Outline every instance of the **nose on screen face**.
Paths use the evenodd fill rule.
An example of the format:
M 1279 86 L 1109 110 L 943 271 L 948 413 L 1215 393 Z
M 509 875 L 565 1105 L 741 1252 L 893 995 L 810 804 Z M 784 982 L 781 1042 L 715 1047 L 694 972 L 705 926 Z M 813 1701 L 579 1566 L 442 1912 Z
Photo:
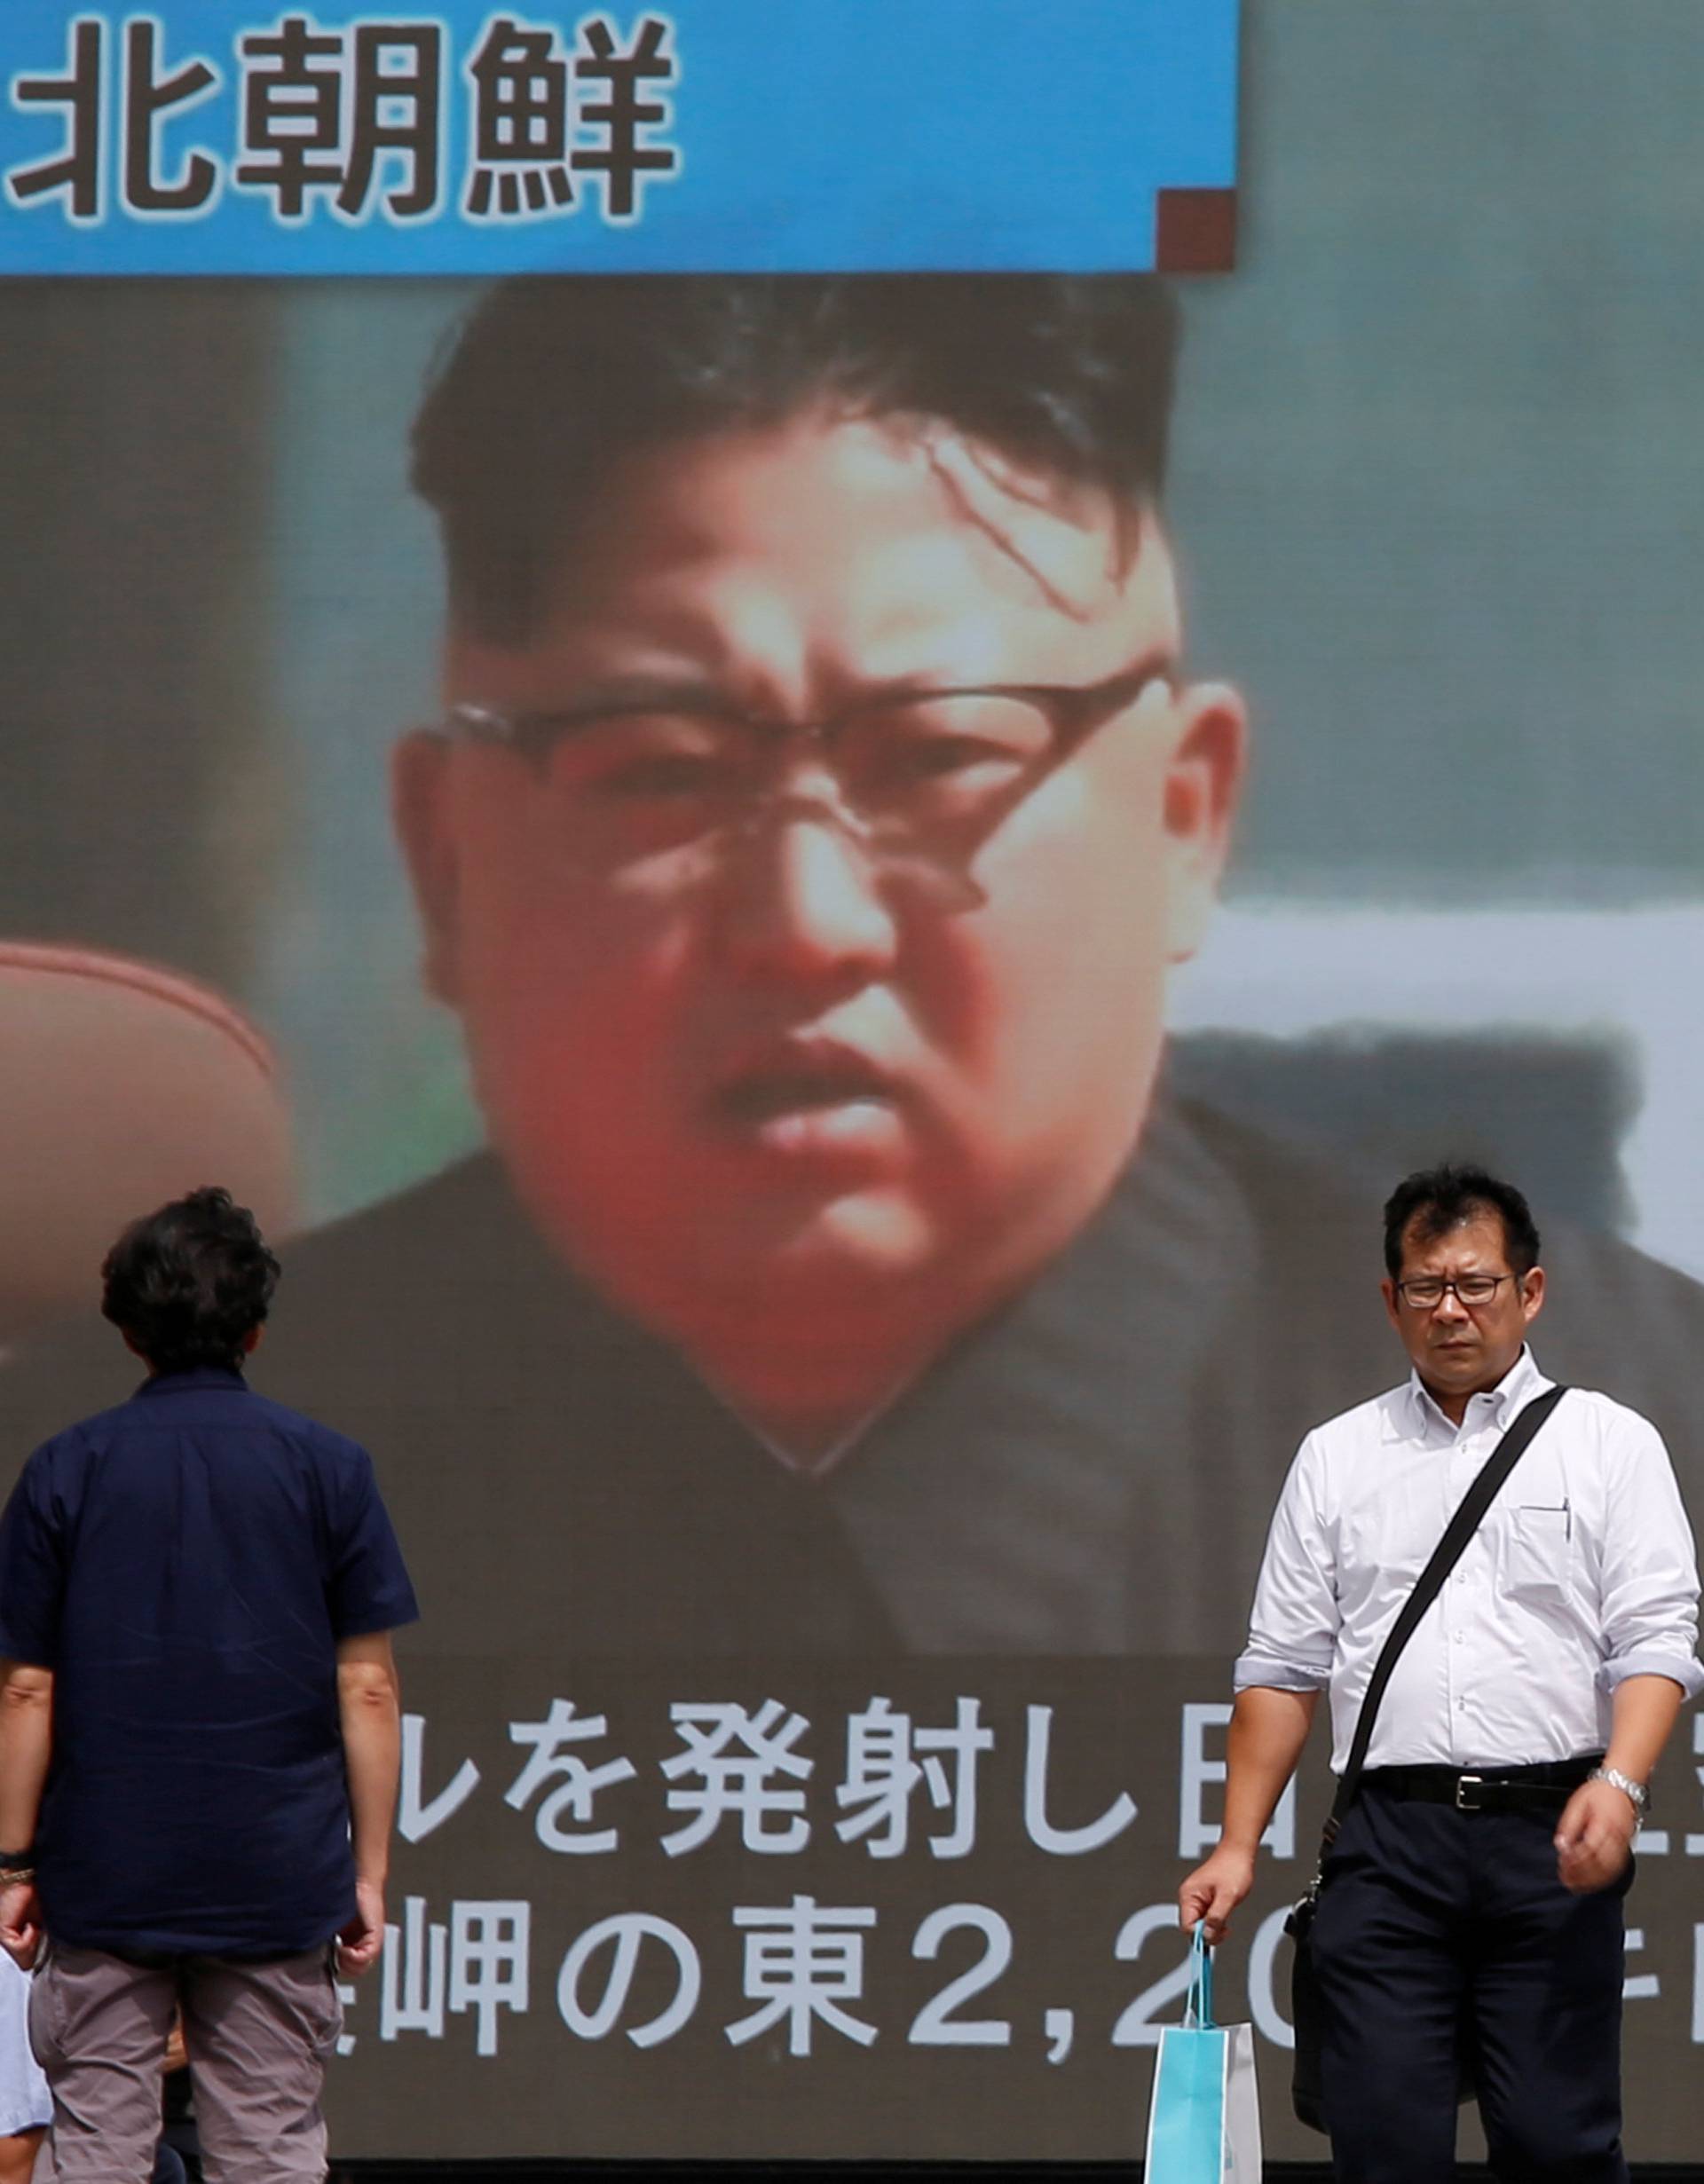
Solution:
M 880 872 L 867 849 L 830 813 L 790 815 L 766 831 L 743 860 L 730 924 L 737 945 L 750 957 L 804 967 L 856 960 L 880 963 L 891 957 L 895 939 L 895 915 L 884 895 Z

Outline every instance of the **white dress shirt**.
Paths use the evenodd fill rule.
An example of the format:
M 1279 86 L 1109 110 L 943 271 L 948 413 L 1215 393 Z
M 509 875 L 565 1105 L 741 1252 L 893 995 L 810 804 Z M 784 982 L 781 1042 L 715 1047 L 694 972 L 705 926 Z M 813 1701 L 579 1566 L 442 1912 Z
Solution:
M 1571 1389 L 1519 1458 L 1440 1593 L 1409 1638 L 1384 1693 L 1367 1758 L 1368 1767 L 1437 1762 L 1467 1769 L 1566 1759 L 1607 1746 L 1613 1688 L 1630 1675 L 1661 1673 L 1693 1695 L 1704 1683 L 1696 1658 L 1699 1585 L 1692 1535 L 1666 1450 L 1657 1431 L 1638 1415 L 1599 1393 Z M 1248 1646 L 1235 1666 L 1235 1688 L 1329 1689 L 1335 1770 L 1345 1767 L 1358 1712 L 1385 1636 L 1473 1478 L 1523 1405 L 1550 1385 L 1526 1348 L 1501 1384 L 1471 1398 L 1459 1430 L 1437 1406 L 1416 1377 L 1314 1430 L 1301 1444 L 1274 1517 L 1256 1594 Z

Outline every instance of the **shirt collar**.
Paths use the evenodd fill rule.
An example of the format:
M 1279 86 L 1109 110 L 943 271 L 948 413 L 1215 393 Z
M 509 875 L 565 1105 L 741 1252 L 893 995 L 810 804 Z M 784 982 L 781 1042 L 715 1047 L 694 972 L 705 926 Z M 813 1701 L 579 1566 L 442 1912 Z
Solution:
M 138 1398 L 153 1397 L 211 1389 L 229 1389 L 246 1390 L 247 1384 L 242 1374 L 235 1369 L 209 1366 L 152 1374 L 135 1392 Z
M 1440 1429 L 1454 1439 L 1471 1424 L 1479 1424 L 1487 1412 L 1500 1430 L 1506 1430 L 1521 1407 L 1551 1384 L 1540 1371 L 1528 1344 L 1524 1344 L 1515 1361 L 1496 1386 L 1471 1397 L 1460 1429 L 1448 1417 L 1424 1387 L 1416 1370 L 1411 1371 L 1407 1387 L 1411 1430 L 1423 1436 Z

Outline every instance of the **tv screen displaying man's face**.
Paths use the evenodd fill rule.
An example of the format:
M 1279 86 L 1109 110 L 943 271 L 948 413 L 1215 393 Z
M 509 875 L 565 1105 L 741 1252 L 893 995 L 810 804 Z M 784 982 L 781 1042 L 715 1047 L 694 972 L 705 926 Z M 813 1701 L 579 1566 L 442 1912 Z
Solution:
M 564 1257 L 779 1429 L 872 1406 L 943 1340 L 1059 1249 L 1097 1208 L 1137 1139 L 1158 1058 L 1165 964 L 1188 950 L 1224 845 L 1240 750 L 1235 700 L 1179 683 L 1179 609 L 1158 515 L 1012 461 L 939 421 L 841 414 L 819 405 L 767 427 L 664 443 L 615 463 L 575 520 L 525 638 L 509 644 L 458 627 L 448 644 L 449 736 L 415 738 L 398 755 L 397 805 L 428 929 L 434 981 L 462 1017 L 481 1106 L 524 1202 Z

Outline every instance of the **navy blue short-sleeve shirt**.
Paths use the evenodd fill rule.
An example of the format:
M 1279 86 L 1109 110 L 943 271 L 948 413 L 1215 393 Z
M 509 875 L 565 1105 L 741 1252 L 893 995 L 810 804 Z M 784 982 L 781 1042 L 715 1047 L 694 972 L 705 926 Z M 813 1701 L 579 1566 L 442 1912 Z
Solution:
M 238 1372 L 200 1369 L 154 1376 L 127 1403 L 58 1434 L 32 1455 L 0 1518 L 0 1656 L 54 1672 L 52 1758 L 37 1832 L 37 1877 L 45 1927 L 57 1940 L 117 1953 L 164 1951 L 257 1958 L 298 1953 L 327 1941 L 354 1912 L 354 1877 L 336 1680 L 337 1642 L 413 1621 L 417 1604 L 365 1450 L 251 1391 Z

